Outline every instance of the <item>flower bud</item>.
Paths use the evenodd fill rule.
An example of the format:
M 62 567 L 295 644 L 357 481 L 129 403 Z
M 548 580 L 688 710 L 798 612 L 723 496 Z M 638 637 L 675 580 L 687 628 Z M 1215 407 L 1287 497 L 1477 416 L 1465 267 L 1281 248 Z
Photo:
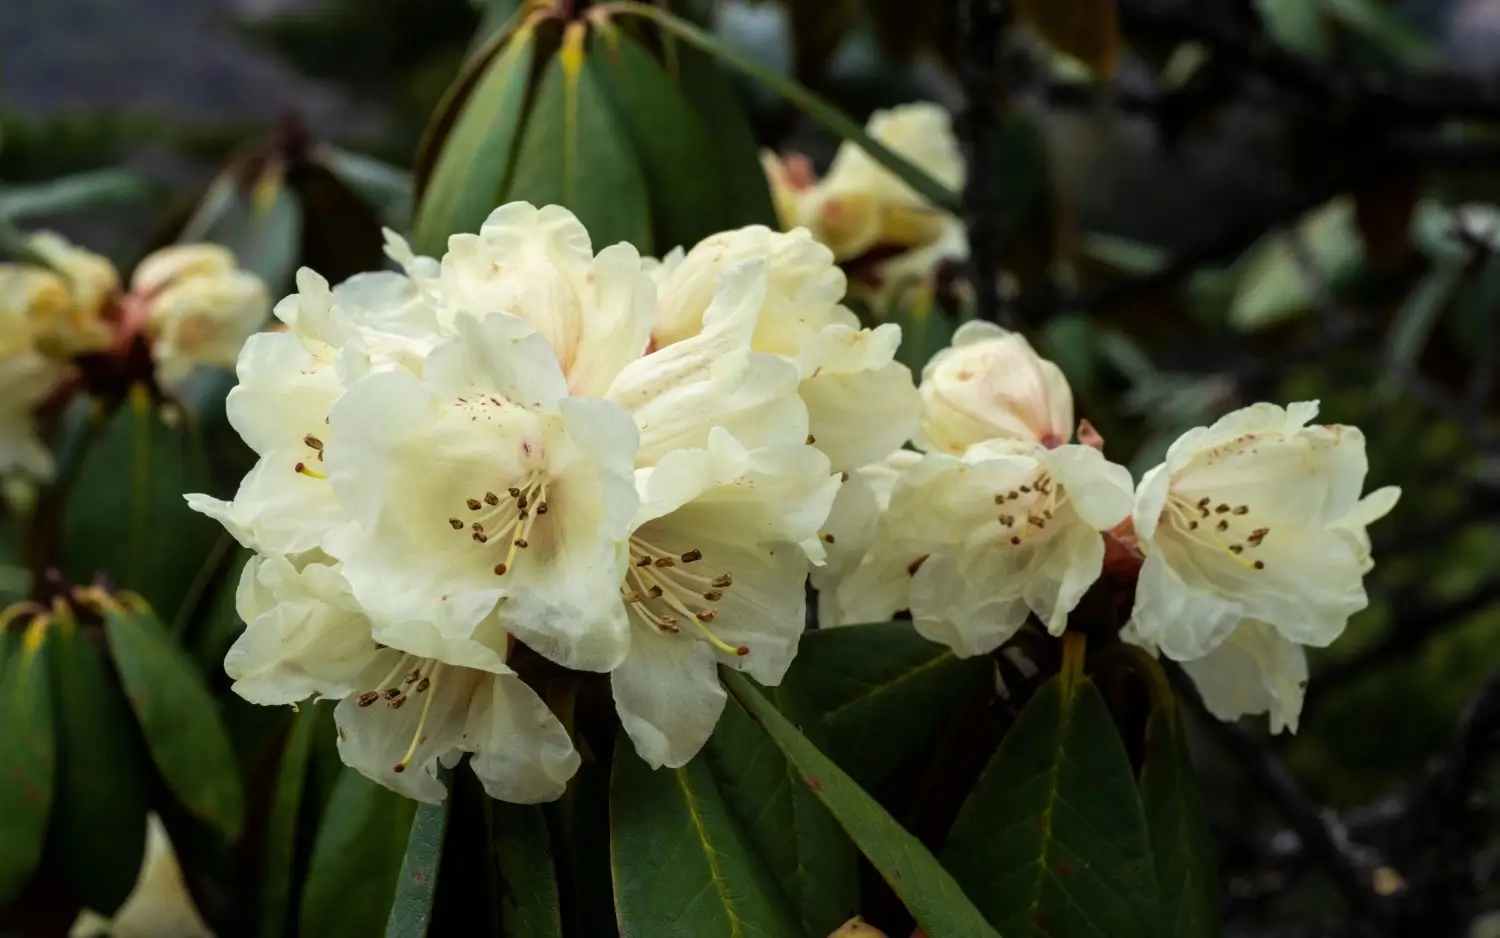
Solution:
M 887 938 L 886 933 L 865 922 L 861 917 L 855 916 L 849 920 L 829 935 L 829 938 Z
M 1056 365 L 1038 356 L 1025 338 L 987 322 L 967 322 L 956 331 L 951 346 L 935 355 L 924 369 L 920 388 L 923 410 L 918 442 L 923 449 L 959 454 L 978 442 L 1000 438 L 1034 442 L 1050 448 L 1063 444 L 1071 437 L 1073 424 L 1073 398 L 1065 377 Z
M 139 266 L 132 281 L 133 291 L 126 304 L 128 317 L 144 319 L 145 330 L 150 337 L 159 382 L 169 387 L 180 382 L 195 366 L 204 364 L 233 369 L 242 344 L 267 320 L 271 305 L 266 286 L 254 275 L 236 268 L 232 253 L 213 245 L 182 245 L 163 249 L 147 257 Z
M 30 237 L 29 246 L 53 268 L 53 272 L 35 271 L 21 277 L 20 285 L 37 350 L 51 357 L 63 358 L 100 350 L 110 345 L 111 331 L 102 318 L 106 305 L 119 288 L 118 275 L 107 259 L 71 244 L 57 234 L 42 232 Z

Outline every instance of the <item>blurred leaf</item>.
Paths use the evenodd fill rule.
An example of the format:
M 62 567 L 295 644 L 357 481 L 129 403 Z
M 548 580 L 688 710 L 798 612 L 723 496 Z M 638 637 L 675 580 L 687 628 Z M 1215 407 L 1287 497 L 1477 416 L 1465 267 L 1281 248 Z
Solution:
M 1397 310 L 1387 333 L 1386 342 L 1387 362 L 1395 368 L 1409 368 L 1415 365 L 1426 346 L 1436 325 L 1464 279 L 1464 267 L 1456 262 L 1436 263 L 1422 278 Z
M 775 228 L 778 222 L 766 177 L 758 157 L 758 144 L 745 113 L 745 109 L 728 78 L 708 55 L 695 47 L 677 48 L 678 86 L 707 130 L 714 149 L 714 162 L 720 172 L 725 202 L 722 225 L 725 230 L 757 224 Z M 676 43 L 670 36 L 664 42 Z
M 1319 60 L 1327 59 L 1332 47 L 1332 37 L 1328 21 L 1319 0 L 1256 0 L 1255 5 L 1268 34 L 1278 43 L 1288 49 Z
M 803 934 L 772 876 L 753 850 L 746 835 L 726 809 L 705 758 L 697 758 L 681 768 L 651 770 L 624 736 L 617 744 L 610 793 L 611 852 L 620 934 L 668 938 L 742 934 L 781 938 L 797 938 Z
M 439 804 L 419 804 L 413 817 L 409 837 L 395 885 L 395 892 L 385 932 L 386 938 L 421 938 L 427 934 L 437 887 L 439 868 L 453 798 L 449 797 Z M 453 770 L 445 768 L 440 770 L 440 776 L 451 793 L 452 786 L 447 784 Z
M 83 454 L 77 478 L 64 507 L 61 529 L 61 565 L 73 581 L 87 583 L 102 571 L 113 585 L 137 591 L 166 621 L 171 621 L 190 592 L 205 557 L 210 556 L 223 531 L 214 521 L 187 508 L 182 493 L 211 491 L 207 468 L 193 424 L 186 419 L 169 428 L 143 388 L 136 387 Z
M 52 266 L 38 253 L 30 247 L 26 233 L 20 230 L 4 218 L 0 216 L 0 261 L 23 263 L 51 270 Z
M 1052 935 L 1134 938 L 1154 933 L 1160 911 L 1145 818 L 1128 756 L 1101 695 L 1083 672 L 1081 641 L 1064 651 L 1063 670 L 1035 693 L 1000 745 L 957 816 L 943 854 L 945 863 L 1005 938 Z
M 1237 328 L 1248 331 L 1264 328 L 1310 310 L 1315 302 L 1316 288 L 1298 260 L 1285 232 L 1275 230 L 1256 244 L 1247 257 L 1229 312 L 1229 321 Z M 1339 279 L 1358 264 L 1363 254 L 1362 243 L 1355 221 L 1353 199 L 1340 196 L 1300 219 L 1296 226 L 1296 236 L 1301 238 L 1314 267 L 1325 282 Z
M 299 196 L 286 182 L 284 165 L 272 161 L 250 185 L 241 185 L 229 170 L 213 181 L 194 214 L 176 237 L 179 243 L 206 242 L 219 244 L 233 251 L 240 267 L 253 273 L 265 281 L 274 296 L 288 292 L 302 247 L 303 213 Z
M 1114 0 L 1018 0 L 1017 11 L 1019 16 L 1035 28 L 1048 43 L 1058 50 L 1084 63 L 1100 79 L 1113 77 L 1118 62 L 1120 40 Z
M 853 141 L 866 151 L 873 160 L 887 168 L 935 206 L 956 213 L 960 211 L 959 197 L 904 158 L 869 136 L 858 123 L 796 82 L 776 73 L 687 22 L 665 11 L 634 0 L 619 0 L 611 6 L 622 13 L 630 13 L 649 19 L 666 31 L 705 51 L 716 60 L 753 78 L 811 117 L 840 138 Z
M 409 172 L 366 155 L 350 151 L 324 142 L 317 149 L 316 158 L 347 186 L 374 208 L 381 216 L 386 226 L 403 231 L 411 221 L 413 193 L 413 178 Z
M 264 858 L 259 907 L 262 937 L 269 938 L 295 933 L 293 921 L 290 917 L 293 901 L 299 819 L 302 814 L 305 784 L 315 733 L 331 732 L 331 707 L 318 707 L 314 702 L 300 707 L 281 753 L 265 836 Z
M 799 774 L 801 782 L 828 809 L 929 936 L 961 935 L 976 938 L 999 938 L 961 889 L 953 877 L 936 861 L 919 840 L 901 827 L 876 801 L 802 735 L 742 674 L 721 668 L 725 686 L 756 722 L 760 723 Z
M 152 614 L 120 610 L 105 614 L 105 629 L 110 650 L 131 707 L 143 733 L 152 758 L 168 788 L 189 812 L 216 828 L 228 843 L 237 840 L 244 825 L 244 800 L 238 767 L 217 707 L 194 661 Z
M 395 895 L 395 888 L 418 803 L 377 784 L 351 768 L 344 767 L 323 814 L 304 884 L 300 915 L 301 935 L 322 938 L 363 938 L 383 934 Z
M 0 187 L 0 217 L 10 220 L 60 214 L 72 211 L 89 210 L 143 201 L 153 195 L 153 188 L 144 177 L 132 171 L 121 169 L 103 169 L 21 186 Z
M 1058 366 L 1075 389 L 1091 389 L 1098 380 L 1099 355 L 1096 349 L 1096 331 L 1094 322 L 1089 316 L 1078 314 L 1067 314 L 1053 317 L 1044 325 L 1040 345 L 1045 355 Z
M 4 673 L 0 675 L 0 789 L 0 909 L 9 905 L 19 894 L 41 857 L 54 793 L 56 742 L 49 662 L 52 630 L 42 621 L 33 621 L 26 629 L 19 645 L 6 656 Z
M 885 313 L 882 320 L 897 323 L 901 328 L 901 341 L 896 358 L 919 376 L 923 368 L 933 355 L 949 345 L 956 327 L 948 315 L 934 304 L 930 289 L 919 289 L 903 299 L 899 297 Z
M 525 200 L 537 205 L 560 204 L 572 210 L 586 228 L 596 249 L 623 241 L 631 242 L 643 255 L 652 252 L 651 221 L 641 164 L 611 112 L 601 88 L 600 68 L 584 53 L 582 24 L 572 24 L 560 51 L 546 67 L 523 136 L 505 201 Z
M 646 179 L 655 242 L 664 250 L 679 245 L 687 247 L 726 227 L 723 194 L 714 143 L 705 124 L 653 58 L 627 35 L 613 29 L 608 34 L 597 34 L 590 46 L 600 79 L 599 85 L 638 156 Z M 738 157 L 759 166 L 755 152 L 749 149 Z
M 818 629 L 803 635 L 797 657 L 783 683 L 800 693 L 812 713 L 820 715 L 835 761 L 864 785 L 876 784 L 927 744 L 968 689 L 988 675 L 991 666 L 984 658 L 958 659 L 945 647 L 920 637 L 907 621 Z
M 380 269 L 386 262 L 381 219 L 373 206 L 362 199 L 328 167 L 316 161 L 303 160 L 289 170 L 288 185 L 301 207 L 300 243 L 287 276 L 292 276 L 294 267 L 307 266 L 317 271 L 333 283 L 339 283 L 357 274 Z
M 542 807 L 535 805 L 519 805 L 496 801 L 491 803 L 494 853 L 502 883 L 501 919 L 504 938 L 561 938 L 562 932 L 557 878 L 553 862 L 552 848 Z
M 525 26 L 512 36 L 501 52 L 485 65 L 467 98 L 457 108 L 455 119 L 445 137 L 430 137 L 435 153 L 431 177 L 418 202 L 414 224 L 414 248 L 420 253 L 439 255 L 444 252 L 449 235 L 460 232 L 476 232 L 489 213 L 499 204 L 516 156 L 517 142 L 531 76 L 535 44 L 534 30 Z
M 1140 276 L 1152 274 L 1164 268 L 1169 260 L 1169 253 L 1160 247 L 1131 239 L 1100 232 L 1084 232 L 1081 237 L 1080 250 L 1085 256 L 1110 266 L 1124 273 Z
M 729 810 L 738 818 L 755 849 L 778 881 L 810 938 L 823 938 L 860 909 L 857 852 L 834 818 L 803 785 L 799 774 L 737 701 L 730 700 L 705 750 Z M 816 720 L 801 719 L 792 694 L 785 687 L 767 690 L 782 710 L 801 723 L 813 743 L 827 746 Z
M 58 761 L 58 792 L 51 834 L 60 866 L 84 907 L 111 918 L 133 889 L 144 856 L 147 826 L 149 763 L 138 745 L 139 736 L 117 682 L 84 631 L 69 616 L 56 619 L 53 629 L 53 658 L 58 737 L 61 743 Z
M 186 632 L 185 640 L 204 671 L 210 674 L 221 667 L 226 652 L 244 629 L 236 608 L 236 599 L 240 578 L 254 552 L 237 544 L 234 552 L 227 564 L 213 594 L 194 618 Z
M 1399 65 L 1410 68 L 1432 67 L 1441 63 L 1442 57 L 1439 47 L 1393 11 L 1388 0 L 1316 0 L 1318 4 L 1342 24 L 1359 34 Z

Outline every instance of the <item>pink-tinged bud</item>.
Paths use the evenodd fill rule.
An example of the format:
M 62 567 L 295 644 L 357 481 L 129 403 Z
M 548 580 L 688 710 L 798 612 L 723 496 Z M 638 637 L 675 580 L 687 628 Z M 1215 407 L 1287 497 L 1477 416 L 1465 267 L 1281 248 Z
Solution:
M 849 920 L 829 935 L 829 938 L 887 938 L 886 933 L 865 922 L 861 917 L 855 916 Z

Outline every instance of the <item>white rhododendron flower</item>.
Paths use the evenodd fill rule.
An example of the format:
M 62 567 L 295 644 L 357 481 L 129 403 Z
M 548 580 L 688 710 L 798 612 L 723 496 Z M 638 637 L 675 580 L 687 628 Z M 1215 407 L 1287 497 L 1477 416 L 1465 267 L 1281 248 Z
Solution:
M 1363 435 L 1353 426 L 1307 426 L 1318 412 L 1315 401 L 1283 407 L 1262 403 L 1233 412 L 1211 426 L 1192 429 L 1171 445 L 1164 463 L 1145 474 L 1137 490 L 1132 524 L 1144 557 L 1131 624 L 1142 640 L 1180 662 L 1204 657 L 1225 641 L 1244 619 L 1262 621 L 1286 639 L 1301 645 L 1326 646 L 1341 634 L 1350 616 L 1367 604 L 1362 578 L 1370 563 L 1365 525 L 1394 503 L 1395 493 L 1383 490 L 1364 503 L 1359 500 L 1367 469 Z
M 375 781 L 417 800 L 439 802 L 446 793 L 437 776 L 439 765 L 453 766 L 463 752 L 473 753 L 469 763 L 491 797 L 526 804 L 556 799 L 580 762 L 566 731 L 537 696 L 506 664 L 510 641 L 493 616 L 463 640 L 444 637 L 429 623 L 414 621 L 382 628 L 364 616 L 337 564 L 309 562 L 299 568 L 284 557 L 253 559 L 242 573 L 236 608 L 247 627 L 226 657 L 225 667 L 242 697 L 259 704 L 288 704 L 319 697 L 340 700 L 335 711 L 342 760 Z
M 893 359 L 900 341 L 900 329 L 891 323 L 872 330 L 860 328 L 857 318 L 839 303 L 845 288 L 845 276 L 833 265 L 831 253 L 801 230 L 783 234 L 754 226 L 710 236 L 684 255 L 671 255 L 655 269 L 660 305 L 651 331 L 654 346 L 669 346 L 701 331 L 704 315 L 725 270 L 748 259 L 762 259 L 767 265 L 768 286 L 753 339 L 754 350 L 779 355 L 797 364 L 801 378 L 799 393 L 808 410 L 813 443 L 828 455 L 835 469 L 849 470 L 878 460 L 897 448 L 911 435 L 919 407 L 908 368 Z
M 113 265 L 104 257 L 73 245 L 59 235 L 41 231 L 28 238 L 28 245 L 52 268 L 34 280 L 30 311 L 38 350 L 52 357 L 63 358 L 102 350 L 112 344 L 112 332 L 102 317 L 110 301 L 119 291 L 119 277 Z
M 266 323 L 272 308 L 265 285 L 255 275 L 237 268 L 232 252 L 217 245 L 191 244 L 164 248 L 146 257 L 134 272 L 126 305 L 136 301 L 145 308 L 146 327 L 159 380 L 167 387 L 176 386 L 199 364 L 232 368 L 245 341 Z
M 147 833 L 144 858 L 132 891 L 111 919 L 90 911 L 81 913 L 69 932 L 69 938 L 213 938 L 214 934 L 202 918 L 187 888 L 171 841 L 159 816 L 152 812 L 147 817 Z
M 1054 447 L 1073 437 L 1073 397 L 1066 379 L 1057 365 L 1038 356 L 1024 337 L 987 322 L 970 321 L 957 328 L 950 346 L 937 353 L 924 368 L 919 390 L 922 402 L 921 421 L 916 443 L 922 449 L 959 455 L 976 443 L 998 438 L 1020 440 Z
M 1247 715 L 1269 714 L 1271 732 L 1296 731 L 1308 680 L 1308 668 L 1304 647 L 1286 639 L 1273 627 L 1258 620 L 1243 620 L 1220 645 L 1203 657 L 1183 662 L 1182 667 L 1194 682 L 1207 710 L 1220 720 L 1231 721 Z
M 26 350 L 0 357 L 0 476 L 16 472 L 40 480 L 50 479 L 54 472 L 53 458 L 45 443 L 37 436 L 34 411 L 55 389 L 66 373 L 63 367 L 34 351 Z
M 847 473 L 820 533 L 820 538 L 825 545 L 826 562 L 812 569 L 810 576 L 812 584 L 818 591 L 818 622 L 823 627 L 832 627 L 849 623 L 837 598 L 840 585 L 863 563 L 878 562 L 871 554 L 881 519 L 888 509 L 893 489 L 901 474 L 922 460 L 922 454 L 901 448 L 884 459 Z
M 1094 448 L 1074 444 L 1051 449 L 1032 443 L 1001 439 L 973 446 L 961 457 L 931 452 L 897 479 L 869 557 L 838 589 L 838 601 L 850 622 L 884 621 L 902 608 L 909 608 L 918 632 L 966 657 L 989 652 L 1010 638 L 1033 612 L 1055 636 L 1066 628 L 1067 616 L 1100 574 L 1105 550 L 1101 534 L 1129 516 L 1131 487 L 1128 471 L 1109 462 Z

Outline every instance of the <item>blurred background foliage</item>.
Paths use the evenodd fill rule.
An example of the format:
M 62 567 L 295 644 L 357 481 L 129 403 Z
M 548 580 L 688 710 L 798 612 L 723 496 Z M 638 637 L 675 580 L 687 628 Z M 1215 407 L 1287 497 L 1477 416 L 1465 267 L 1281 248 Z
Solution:
M 1336 647 L 1317 653 L 1301 732 L 1275 742 L 1310 793 L 1339 809 L 1365 805 L 1413 774 L 1450 734 L 1460 710 L 1500 655 L 1500 383 L 1500 231 L 1499 88 L 1500 8 L 1483 0 L 1093 0 L 1069 4 L 1027 0 L 999 64 L 1003 114 L 996 165 L 969 169 L 992 180 L 1002 213 L 1011 309 L 1067 373 L 1081 406 L 1119 461 L 1148 468 L 1181 431 L 1249 401 L 1321 398 L 1325 419 L 1367 428 L 1374 485 L 1401 484 L 1405 498 L 1377 536 L 1372 603 Z M 28 228 L 53 227 L 109 256 L 123 271 L 152 248 L 181 239 L 226 242 L 281 295 L 302 263 L 335 280 L 383 264 L 379 226 L 412 226 L 412 177 L 425 127 L 462 67 L 515 7 L 509 0 L 246 0 L 211 3 L 74 1 L 0 6 L 0 221 Z M 239 548 L 206 534 L 177 548 L 202 558 L 159 608 L 203 666 L 240 765 L 264 799 L 246 806 L 252 819 L 291 812 L 282 835 L 312 837 L 296 816 L 327 813 L 316 844 L 240 843 L 229 854 L 169 816 L 212 919 L 238 899 L 212 890 L 282 854 L 319 861 L 407 827 L 408 806 L 346 773 L 310 716 L 247 705 L 228 692 L 220 661 L 238 626 L 232 607 Z M 953 3 L 888 0 L 699 1 L 682 9 L 770 72 L 793 77 L 861 121 L 874 109 L 923 98 L 963 107 L 961 39 Z M 759 83 L 732 78 L 758 143 L 827 166 L 838 140 Z M 311 876 L 299 912 L 284 893 L 272 909 L 319 935 L 352 885 Z M 0 598 L 24 589 L 27 557 L 12 503 L 0 526 Z M 1248 803 L 1242 783 L 1210 769 L 1211 809 L 1233 830 Z M 910 345 L 935 349 L 967 309 L 952 307 L 907 322 Z M 207 452 L 218 493 L 243 470 L 243 452 Z M 290 737 L 312 770 L 290 783 L 275 776 Z M 677 232 L 657 226 L 656 251 L 669 250 Z M 383 909 L 390 899 L 366 893 L 353 907 Z M 228 387 L 204 378 L 202 401 Z M 85 516 L 70 536 L 90 538 Z M 86 556 L 72 576 L 90 577 Z

